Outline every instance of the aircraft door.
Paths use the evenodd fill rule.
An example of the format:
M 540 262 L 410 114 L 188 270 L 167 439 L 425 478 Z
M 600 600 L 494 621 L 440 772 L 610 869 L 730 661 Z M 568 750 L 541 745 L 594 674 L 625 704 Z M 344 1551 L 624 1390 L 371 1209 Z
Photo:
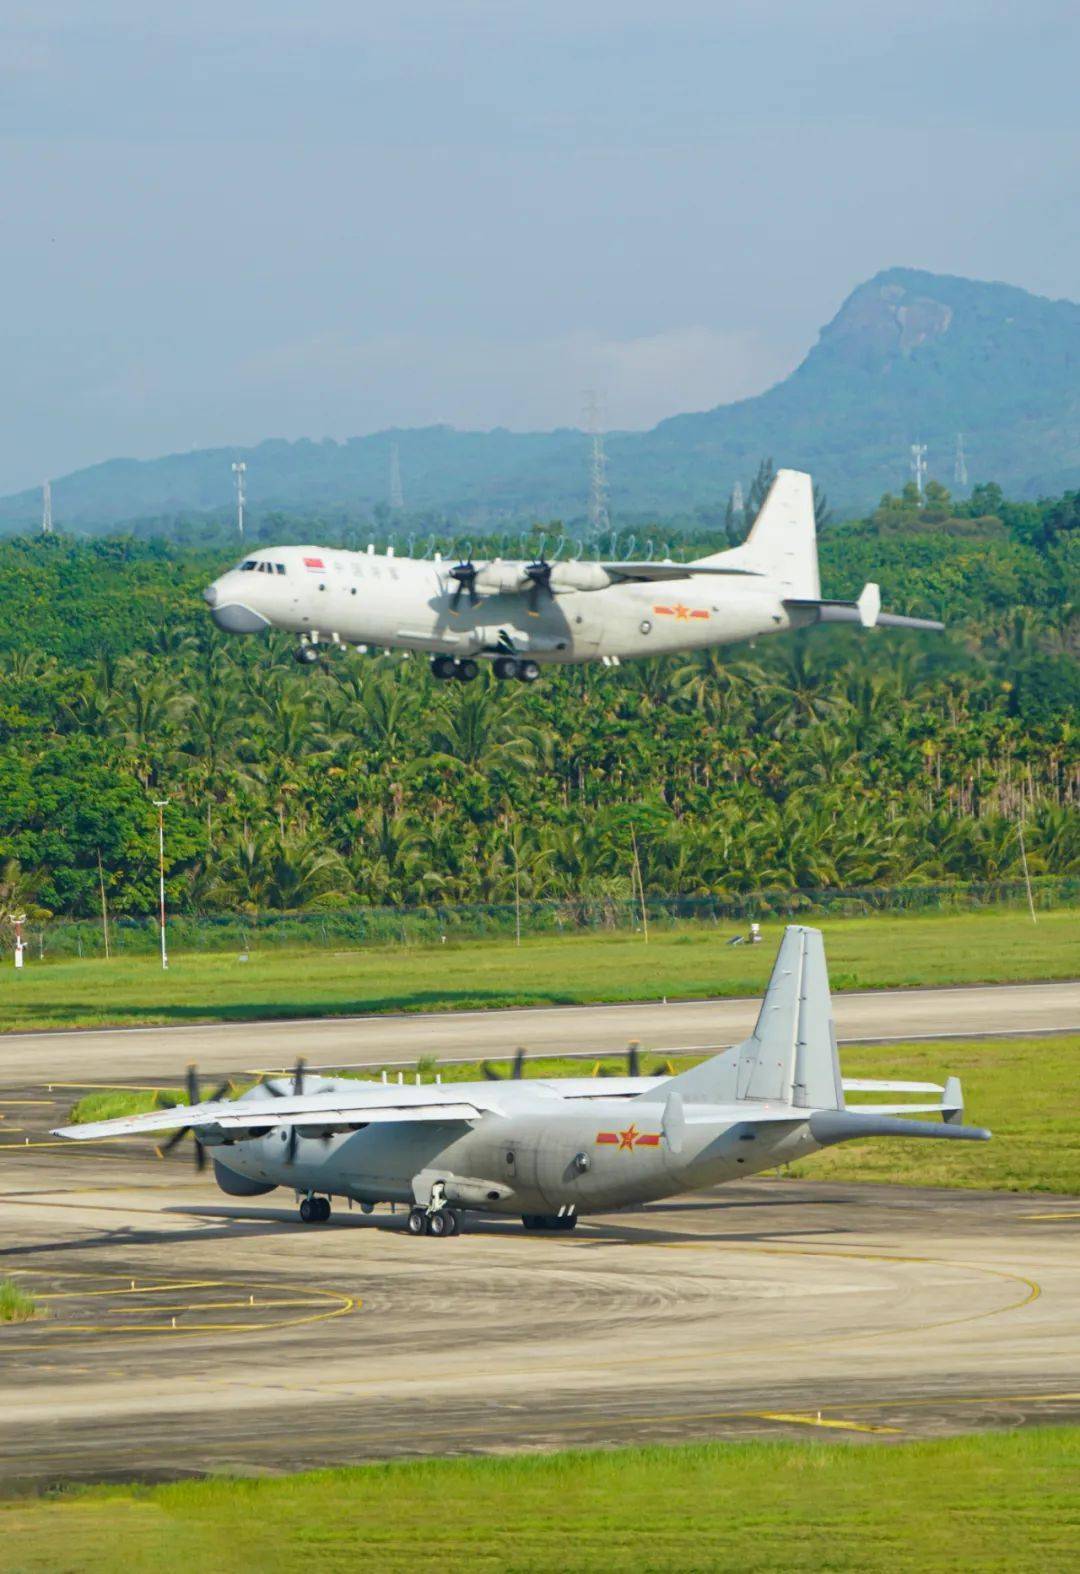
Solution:
M 499 1166 L 501 1177 L 507 1184 L 524 1191 L 535 1190 L 537 1178 L 537 1155 L 535 1143 L 514 1139 L 506 1139 L 499 1151 Z

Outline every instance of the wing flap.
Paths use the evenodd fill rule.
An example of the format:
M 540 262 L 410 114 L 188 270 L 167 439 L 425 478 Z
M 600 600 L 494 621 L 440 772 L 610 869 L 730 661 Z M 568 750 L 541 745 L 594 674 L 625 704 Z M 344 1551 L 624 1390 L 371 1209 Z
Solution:
M 762 577 L 759 571 L 744 567 L 699 563 L 625 562 L 604 561 L 598 566 L 614 578 L 644 582 L 654 582 L 681 579 L 697 576 L 721 576 Z

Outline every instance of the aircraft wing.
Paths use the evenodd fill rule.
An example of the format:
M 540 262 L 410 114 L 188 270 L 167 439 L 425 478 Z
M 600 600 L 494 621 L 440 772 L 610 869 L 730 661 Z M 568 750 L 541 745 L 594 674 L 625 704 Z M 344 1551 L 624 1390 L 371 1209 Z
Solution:
M 762 577 L 758 571 L 746 567 L 726 566 L 714 563 L 628 562 L 603 561 L 598 566 L 614 578 L 643 582 L 675 580 L 698 576 L 723 576 Z
M 435 1083 L 416 1087 L 357 1083 L 357 1094 L 340 1092 L 286 1096 L 269 1101 L 222 1100 L 191 1106 L 181 1105 L 140 1115 L 57 1128 L 50 1134 L 78 1141 L 152 1133 L 187 1127 L 197 1130 L 209 1126 L 223 1131 L 268 1130 L 291 1126 L 348 1129 L 378 1122 L 408 1122 L 421 1121 L 466 1122 L 478 1119 L 498 1106 L 461 1097 Z

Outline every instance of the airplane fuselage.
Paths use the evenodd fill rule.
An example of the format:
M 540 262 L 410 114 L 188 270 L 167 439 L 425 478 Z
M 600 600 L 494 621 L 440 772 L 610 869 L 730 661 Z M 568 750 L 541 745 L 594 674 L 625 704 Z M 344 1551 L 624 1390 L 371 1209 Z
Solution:
M 572 663 L 595 659 L 643 656 L 739 642 L 793 626 L 780 586 L 766 579 L 684 579 L 655 583 L 612 584 L 597 590 L 560 590 L 531 598 L 519 590 L 483 589 L 472 600 L 451 576 L 452 563 L 309 547 L 261 549 L 217 580 L 207 593 L 215 622 L 226 631 L 255 633 L 272 627 L 296 634 L 311 647 L 323 643 L 411 650 L 456 658 L 516 654 L 543 663 Z M 518 576 L 520 565 L 504 565 L 508 584 Z M 490 565 L 490 578 L 497 579 L 501 565 Z

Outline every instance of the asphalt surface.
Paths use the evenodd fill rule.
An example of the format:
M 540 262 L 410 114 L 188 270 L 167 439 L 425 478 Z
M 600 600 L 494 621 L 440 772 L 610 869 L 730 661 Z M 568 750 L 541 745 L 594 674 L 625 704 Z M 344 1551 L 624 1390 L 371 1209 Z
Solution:
M 313 1066 L 411 1063 L 423 1056 L 457 1059 L 507 1056 L 523 1045 L 531 1054 L 583 1052 L 602 1054 L 623 1049 L 634 1038 L 648 1051 L 704 1050 L 737 1042 L 751 1031 L 761 1001 L 751 998 L 420 1015 L 386 1015 L 154 1028 L 0 1035 L 0 1084 L 39 1078 L 49 1081 L 178 1078 L 187 1062 L 196 1061 L 210 1072 L 241 1074 L 289 1065 L 301 1054 Z M 1080 981 L 853 993 L 833 996 L 839 1042 L 1080 1030 Z
M 36 1295 L 43 1317 L 0 1329 L 0 1477 L 4 1490 L 80 1479 L 167 1478 L 218 1470 L 257 1473 L 389 1457 L 722 1437 L 818 1437 L 860 1444 L 1080 1417 L 1080 1199 L 830 1185 L 759 1179 L 582 1224 L 573 1235 L 526 1235 L 515 1223 L 478 1223 L 454 1240 L 407 1237 L 402 1214 L 337 1212 L 329 1225 L 301 1226 L 285 1193 L 244 1203 L 223 1196 L 189 1165 L 187 1144 L 163 1163 L 141 1142 L 76 1147 L 47 1139 L 73 1094 L 6 1074 L 0 1103 L 0 1269 Z

